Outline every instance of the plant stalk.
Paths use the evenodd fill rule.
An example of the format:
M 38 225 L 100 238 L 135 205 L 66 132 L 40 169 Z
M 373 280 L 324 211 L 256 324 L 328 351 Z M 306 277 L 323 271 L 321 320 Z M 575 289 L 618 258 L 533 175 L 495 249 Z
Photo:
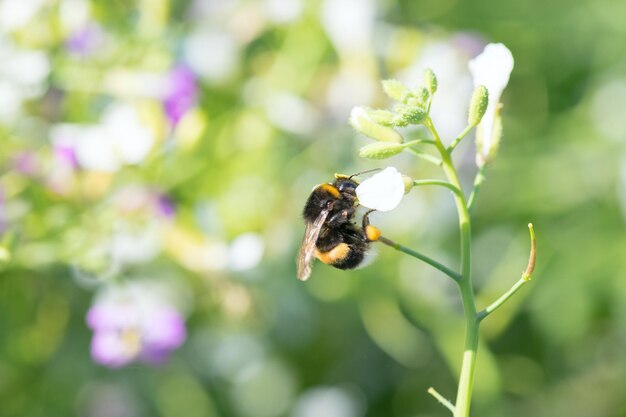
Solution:
M 437 261 L 421 253 L 406 247 L 395 242 L 383 236 L 378 237 L 378 241 L 395 249 L 399 251 L 409 255 L 426 263 L 437 269 L 445 274 L 457 282 L 461 279 L 460 274 L 454 271 Z
M 461 279 L 457 281 L 463 305 L 466 325 L 464 349 L 454 412 L 454 417 L 469 417 L 478 342 L 479 321 L 476 316 L 476 308 L 471 276 L 471 226 L 469 213 L 464 193 L 453 193 L 459 219 L 461 247 Z M 459 190 L 463 190 L 451 157 L 450 153 L 443 144 L 430 118 L 424 124 L 435 140 L 435 145 L 441 155 L 443 170 L 449 182 Z

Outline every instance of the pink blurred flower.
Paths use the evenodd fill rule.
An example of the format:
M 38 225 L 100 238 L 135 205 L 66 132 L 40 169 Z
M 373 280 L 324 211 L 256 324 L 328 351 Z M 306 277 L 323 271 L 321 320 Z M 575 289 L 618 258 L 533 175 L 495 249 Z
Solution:
M 39 162 L 35 153 L 24 151 L 16 154 L 12 159 L 12 165 L 15 170 L 21 174 L 28 176 L 36 176 L 39 172 Z
M 58 142 L 53 145 L 53 151 L 55 160 L 59 163 L 67 166 L 75 170 L 78 166 L 75 148 L 71 145 L 67 143 Z
M 94 361 L 107 367 L 116 368 L 138 361 L 156 364 L 164 362 L 174 350 L 181 346 L 187 336 L 183 315 L 165 295 L 167 291 L 155 284 L 147 281 L 138 281 L 106 288 L 99 295 L 87 314 L 87 324 L 94 332 L 91 347 L 91 354 Z
M 74 133 L 71 129 L 64 125 L 59 125 L 51 130 L 52 153 L 52 160 L 48 171 L 46 174 L 46 181 L 51 190 L 60 195 L 66 195 L 70 193 L 74 186 L 76 172 L 78 165 L 75 147 Z
M 117 191 L 113 196 L 111 200 L 112 205 L 124 216 L 130 216 L 147 217 L 154 219 L 155 215 L 162 219 L 172 219 L 176 213 L 176 206 L 170 196 L 158 189 L 138 184 L 132 184 L 124 187 Z

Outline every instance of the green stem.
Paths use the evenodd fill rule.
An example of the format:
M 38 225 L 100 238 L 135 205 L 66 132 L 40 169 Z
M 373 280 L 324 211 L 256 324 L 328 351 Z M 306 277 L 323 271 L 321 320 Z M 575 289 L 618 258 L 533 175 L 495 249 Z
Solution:
M 453 404 L 448 400 L 440 394 L 432 387 L 430 387 L 427 391 L 427 392 L 440 402 L 443 405 L 454 414 L 455 412 L 455 408 Z
M 429 257 L 395 242 L 382 236 L 378 237 L 378 241 L 395 249 L 418 259 L 430 265 L 444 273 L 457 282 L 459 282 L 461 278 L 460 274 L 452 270 L 444 265 L 433 259 Z
M 408 147 L 404 149 L 418 157 L 427 161 L 434 164 L 435 165 L 440 166 L 442 165 L 442 161 L 438 158 L 422 151 L 414 149 L 410 147 Z
M 525 284 L 530 281 L 522 277 L 504 294 L 494 302 L 486 308 L 477 313 L 477 318 L 480 322 L 491 313 L 496 310 L 500 307 L 510 298 Z
M 424 143 L 425 144 L 429 144 L 433 145 L 435 144 L 434 140 L 423 138 L 419 138 L 417 139 L 413 139 L 409 141 L 404 143 L 404 145 L 406 145 L 411 146 L 416 144 L 420 144 Z
M 450 183 L 445 181 L 439 180 L 433 180 L 430 179 L 426 180 L 414 180 L 413 182 L 414 186 L 433 185 L 441 186 L 450 189 L 453 193 L 458 195 L 463 193 L 462 192 L 462 191 Z
M 462 140 L 474 127 L 475 126 L 469 125 L 455 138 L 455 139 L 448 147 L 446 152 L 451 153 Z
M 463 356 L 455 407 L 454 417 L 468 417 L 469 415 L 474 376 L 476 355 L 478 344 L 479 321 L 477 319 L 471 275 L 471 226 L 469 213 L 463 192 L 454 195 L 459 221 L 461 248 L 461 280 L 457 281 L 462 301 L 466 323 L 466 330 Z M 450 153 L 443 144 L 430 118 L 423 123 L 433 137 L 442 159 L 442 167 L 450 183 L 461 191 L 462 189 L 458 175 L 452 161 Z
M 531 280 L 535 265 L 536 259 L 536 240 L 534 230 L 532 223 L 528 224 L 530 236 L 531 244 L 529 258 L 526 268 L 521 277 L 507 292 L 486 308 L 477 313 L 477 320 L 481 321 L 491 313 L 499 308 L 521 288 L 525 284 Z
M 473 207 L 476 197 L 479 191 L 482 184 L 486 178 L 484 174 L 486 168 L 486 164 L 480 165 L 480 167 L 476 175 L 474 180 L 473 189 L 468 200 L 468 204 L 467 205 L 470 212 Z

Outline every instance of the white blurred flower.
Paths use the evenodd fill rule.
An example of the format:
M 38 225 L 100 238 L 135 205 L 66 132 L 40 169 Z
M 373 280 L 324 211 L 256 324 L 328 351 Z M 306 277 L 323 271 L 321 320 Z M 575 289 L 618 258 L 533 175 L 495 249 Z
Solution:
M 12 32 L 20 28 L 29 22 L 34 17 L 44 4 L 46 0 L 4 0 L 0 2 L 0 31 Z
M 291 417 L 315 417 L 319 416 L 330 417 L 360 417 L 364 415 L 364 404 L 362 392 L 355 391 L 340 387 L 326 386 L 319 386 L 307 390 L 299 397 L 292 411 Z
M 192 70 L 208 81 L 218 82 L 230 78 L 236 69 L 239 59 L 239 52 L 237 43 L 234 37 L 227 32 L 209 31 L 206 30 L 193 33 L 185 40 L 184 47 L 184 54 L 187 62 Z
M 114 103 L 105 113 L 100 124 L 91 126 L 75 127 L 74 143 L 76 148 L 76 155 L 80 166 L 86 169 L 99 171 L 114 172 L 120 169 L 124 165 L 135 165 L 143 161 L 150 151 L 155 141 L 154 133 L 141 122 L 138 112 L 132 105 L 124 103 Z
M 5 61 L 2 67 L 2 72 L 10 79 L 26 87 L 33 87 L 38 85 L 44 81 L 50 72 L 50 64 L 47 56 L 44 52 L 35 50 L 14 50 L 9 60 Z
M 113 235 L 111 243 L 111 256 L 114 262 L 127 265 L 147 263 L 156 257 L 161 249 L 161 230 L 159 226 L 154 224 L 148 224 L 141 231 L 132 231 L 121 230 Z
M 309 102 L 297 96 L 287 92 L 271 92 L 266 98 L 264 104 L 268 117 L 274 125 L 292 133 L 303 134 L 312 133 L 315 129 L 319 121 L 319 116 L 315 107 Z
M 376 174 L 360 183 L 356 190 L 357 197 L 361 206 L 385 212 L 396 208 L 404 196 L 405 188 L 403 177 L 394 167 L 388 167 L 381 172 Z
M 453 37 L 445 40 L 429 41 L 422 47 L 416 60 L 410 67 L 393 76 L 409 86 L 414 86 L 417 80 L 421 80 L 423 72 L 426 68 L 431 68 L 438 78 L 438 87 L 431 106 L 430 115 L 441 136 L 445 138 L 453 138 L 465 127 L 467 118 L 467 103 L 470 99 L 472 92 L 472 82 L 467 70 L 467 56 L 465 51 L 459 48 Z
M 114 172 L 120 169 L 121 165 L 114 148 L 113 139 L 109 137 L 105 128 L 99 125 L 82 128 L 75 143 L 77 159 L 80 166 L 89 170 L 109 172 Z
M 331 80 L 326 95 L 327 104 L 331 112 L 341 118 L 345 118 L 345 115 L 351 110 L 355 103 L 373 103 L 377 92 L 380 88 L 378 82 L 366 71 L 359 71 L 354 68 L 342 68 Z
M 325 0 L 322 7 L 321 16 L 322 24 L 333 44 L 340 51 L 352 53 L 362 51 L 368 51 L 372 43 L 372 34 L 376 12 L 376 3 L 372 0 Z
M 231 270 L 240 271 L 252 269 L 261 261 L 264 251 L 264 244 L 263 240 L 258 234 L 252 233 L 245 233 L 234 239 L 230 246 L 228 253 L 228 263 Z
M 302 14 L 303 8 L 302 0 L 265 0 L 264 5 L 266 16 L 275 23 L 288 23 L 294 21 Z
M 3 82 L 3 80 L 0 80 L 0 121 L 6 122 L 16 120 L 19 115 L 19 110 L 23 98 L 20 92 L 12 84 Z
M 51 69 L 48 57 L 43 51 L 17 48 L 12 42 L 4 38 L 0 35 L 0 72 L 0 120 L 7 122 L 15 121 L 19 116 L 21 105 L 24 100 L 37 97 L 44 93 L 46 89 L 45 83 Z
M 61 0 L 59 7 L 59 19 L 64 28 L 70 32 L 78 30 L 84 27 L 88 22 L 90 15 L 90 5 L 88 1 L 84 0 Z
M 117 103 L 108 109 L 103 118 L 103 123 L 114 141 L 118 156 L 123 163 L 133 165 L 142 162 L 151 149 L 155 139 L 151 130 L 143 124 L 136 109 L 131 105 L 124 103 Z
M 479 143 L 481 148 L 477 150 L 479 157 L 479 164 L 482 164 L 498 143 L 500 134 L 498 126 L 499 121 L 498 110 L 501 95 L 509 80 L 510 74 L 514 65 L 513 57 L 511 51 L 504 45 L 500 43 L 498 44 L 488 44 L 482 53 L 469 62 L 469 68 L 474 80 L 474 86 L 484 85 L 488 89 L 489 97 L 489 103 L 486 112 L 478 126 L 477 135 L 477 143 Z

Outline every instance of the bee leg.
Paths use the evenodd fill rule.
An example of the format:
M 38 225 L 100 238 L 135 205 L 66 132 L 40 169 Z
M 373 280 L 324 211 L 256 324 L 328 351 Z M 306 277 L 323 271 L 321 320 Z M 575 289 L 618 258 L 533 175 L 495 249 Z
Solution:
M 376 210 L 369 210 L 364 214 L 362 222 L 362 228 L 364 236 L 368 241 L 377 241 L 381 235 L 381 231 L 374 226 L 370 225 L 369 220 L 369 214 Z

